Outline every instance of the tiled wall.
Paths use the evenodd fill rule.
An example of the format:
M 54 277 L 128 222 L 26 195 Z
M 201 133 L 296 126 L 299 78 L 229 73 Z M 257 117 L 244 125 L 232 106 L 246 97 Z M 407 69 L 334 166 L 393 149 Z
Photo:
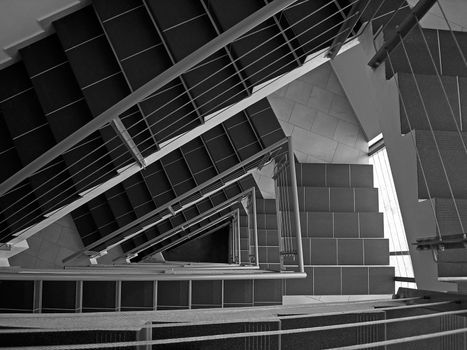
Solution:
M 357 119 L 330 64 L 326 63 L 291 83 L 268 97 L 270 103 L 287 136 L 292 135 L 293 139 L 295 152 L 300 162 L 309 163 L 323 162 L 330 163 L 368 164 L 368 144 Z

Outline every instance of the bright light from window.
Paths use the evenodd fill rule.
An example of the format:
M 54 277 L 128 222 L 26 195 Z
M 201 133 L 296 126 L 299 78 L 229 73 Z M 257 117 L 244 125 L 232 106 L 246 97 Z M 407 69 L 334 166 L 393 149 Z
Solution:
M 397 196 L 395 190 L 394 184 L 387 154 L 386 149 L 383 148 L 370 156 L 370 163 L 373 164 L 375 185 L 379 190 L 379 210 L 384 213 L 384 227 L 385 237 L 389 239 L 390 251 L 392 254 L 390 257 L 390 265 L 395 267 L 395 275 L 401 277 L 414 277 L 413 269 L 410 255 L 407 254 L 409 250 Z M 409 282 L 396 282 L 396 288 L 403 287 L 416 288 L 416 284 Z

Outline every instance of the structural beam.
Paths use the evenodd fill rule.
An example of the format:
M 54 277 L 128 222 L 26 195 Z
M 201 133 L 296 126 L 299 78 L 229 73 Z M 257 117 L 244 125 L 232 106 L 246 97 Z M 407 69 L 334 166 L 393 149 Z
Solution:
M 373 58 L 369 61 L 368 65 L 373 68 L 377 68 L 380 64 L 384 62 L 387 57 L 388 52 L 389 53 L 400 44 L 400 40 L 406 36 L 419 21 L 431 8 L 438 0 L 419 0 L 415 7 L 411 10 L 411 14 L 395 29 L 397 29 L 378 51 Z
M 12 188 L 31 176 L 36 172 L 82 140 L 120 115 L 130 108 L 155 92 L 167 84 L 204 60 L 236 39 L 250 31 L 258 25 L 298 0 L 275 0 L 254 13 L 190 54 L 133 92 L 99 115 L 94 118 L 88 123 L 64 139 L 9 178 L 0 184 L 0 195 L 2 195 Z
M 110 124 L 132 156 L 135 161 L 141 168 L 145 168 L 146 164 L 143 156 L 124 125 L 120 119 L 121 118 L 115 118 Z

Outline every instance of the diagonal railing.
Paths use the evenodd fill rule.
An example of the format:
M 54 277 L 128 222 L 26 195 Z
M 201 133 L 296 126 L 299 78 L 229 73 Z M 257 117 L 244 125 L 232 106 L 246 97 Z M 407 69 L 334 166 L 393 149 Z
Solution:
M 79 130 L 74 133 L 0 185 L 0 193 L 4 193 L 29 176 L 40 171 L 41 166 L 54 159 L 58 155 L 65 152 L 81 140 L 98 128 L 104 126 L 106 122 L 133 105 L 147 98 L 153 97 L 152 93 L 175 76 L 188 72 L 200 62 L 218 49 L 227 42 L 231 42 L 243 35 L 270 16 L 283 10 L 295 1 L 284 1 L 280 0 L 269 4 L 257 12 L 220 35 L 215 39 L 177 63 L 169 69 L 139 89 L 132 93 Z M 23 223 L 23 229 L 14 234 L 18 236 L 26 232 L 30 235 L 54 220 L 76 208 L 137 172 L 142 168 L 137 164 L 133 164 L 118 170 L 118 175 L 113 177 L 107 183 L 99 185 L 103 180 L 102 176 L 95 178 L 85 177 L 90 181 L 89 186 L 98 185 L 83 193 L 79 193 L 80 198 L 74 201 L 72 206 L 63 201 L 54 203 L 57 210 L 48 214 L 41 225 L 35 225 L 35 230 Z M 161 144 L 161 149 L 152 156 L 145 158 L 143 163 L 150 164 L 194 137 L 197 132 L 189 132 Z M 204 115 L 205 123 L 200 129 L 204 131 L 220 123 L 232 115 L 235 110 L 240 110 L 247 105 L 236 104 L 223 109 L 214 115 L 208 113 Z M 289 54 L 296 54 L 306 45 L 324 35 L 330 35 L 330 31 L 337 30 L 341 23 L 338 23 L 316 37 L 302 44 Z M 291 25 L 289 29 L 330 5 L 334 1 L 330 2 Z M 325 23 L 326 18 L 289 40 L 295 40 L 317 25 Z M 279 69 L 260 79 L 260 83 L 265 82 L 270 78 L 275 78 Z M 27 215 L 30 225 L 34 224 L 33 213 Z M 272 62 L 258 71 L 254 75 L 266 69 L 277 62 Z M 303 60 L 307 59 L 309 52 L 297 56 Z M 347 8 L 359 1 L 354 0 Z M 242 55 L 248 55 L 256 48 Z M 224 115 L 218 120 L 216 115 Z M 291 44 L 287 42 L 280 46 Z M 249 67 L 242 67 L 242 71 Z M 216 112 L 215 108 L 209 112 Z M 323 53 L 318 52 L 317 57 Z M 201 83 L 200 81 L 192 89 Z M 49 178 L 48 182 L 54 180 Z M 281 48 L 277 47 L 274 51 Z M 236 61 L 242 58 L 238 57 Z

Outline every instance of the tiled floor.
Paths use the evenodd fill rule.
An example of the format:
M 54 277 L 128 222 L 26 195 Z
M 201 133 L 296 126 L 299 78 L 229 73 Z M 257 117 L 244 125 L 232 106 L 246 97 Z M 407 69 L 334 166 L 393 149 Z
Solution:
M 296 154 L 300 162 L 313 163 L 317 162 L 367 164 L 368 145 L 359 123 L 330 64 L 326 63 L 291 83 L 270 96 L 268 98 L 286 134 L 292 135 Z

